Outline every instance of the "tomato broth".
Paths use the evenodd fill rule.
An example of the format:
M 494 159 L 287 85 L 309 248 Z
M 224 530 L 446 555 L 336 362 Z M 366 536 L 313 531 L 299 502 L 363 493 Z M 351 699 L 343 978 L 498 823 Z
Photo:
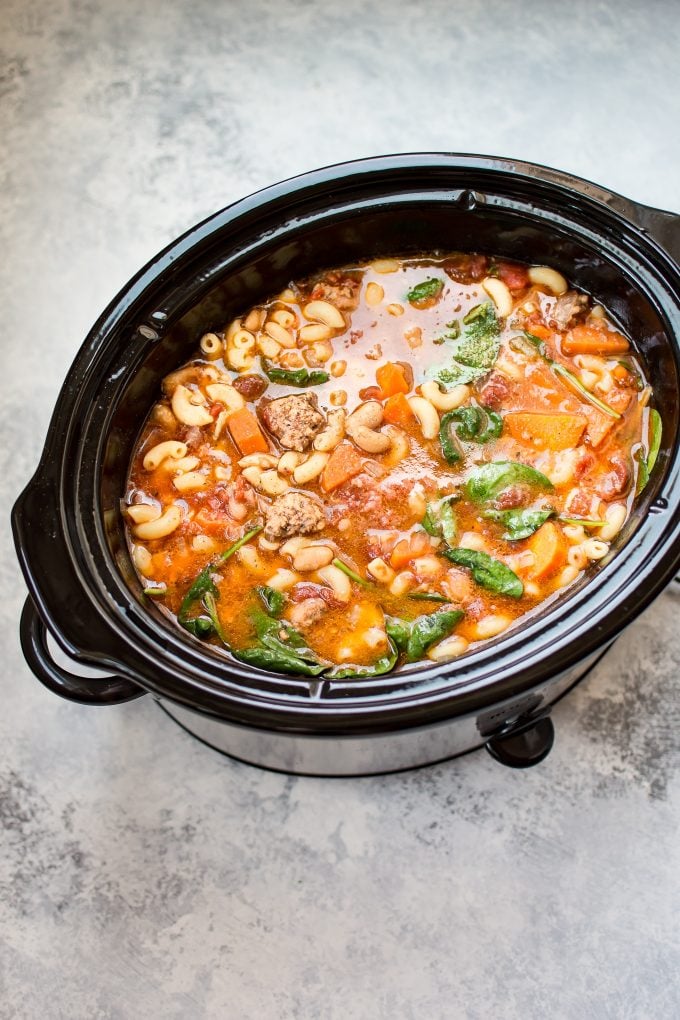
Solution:
M 358 677 L 380 675 L 409 662 L 448 661 L 499 635 L 610 556 L 610 550 L 650 472 L 660 443 L 660 421 L 642 363 L 606 311 L 550 267 L 522 265 L 480 254 L 387 259 L 337 269 L 297 282 L 200 340 L 195 357 L 165 378 L 161 395 L 140 432 L 122 505 L 132 557 L 146 594 L 192 635 L 261 668 L 312 676 Z

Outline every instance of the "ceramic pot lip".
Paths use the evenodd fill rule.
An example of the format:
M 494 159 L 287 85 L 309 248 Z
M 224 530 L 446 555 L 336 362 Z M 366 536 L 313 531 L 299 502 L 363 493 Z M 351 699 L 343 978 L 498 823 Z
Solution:
M 230 206 L 191 228 L 146 265 L 118 294 L 89 333 L 68 374 L 55 409 L 40 466 L 13 510 L 15 541 L 29 589 L 42 617 L 68 653 L 112 670 L 156 694 L 204 712 L 245 724 L 330 733 L 391 730 L 475 711 L 544 684 L 610 642 L 664 588 L 680 566 L 680 460 L 677 441 L 666 447 L 642 505 L 646 512 L 624 554 L 616 557 L 567 600 L 454 663 L 433 666 L 379 680 L 329 684 L 324 697 L 311 696 L 308 680 L 267 675 L 198 646 L 193 639 L 156 621 L 137 601 L 114 566 L 102 528 L 97 485 L 102 469 L 102 426 L 109 419 L 101 406 L 116 398 L 145 351 L 180 308 L 190 307 L 225 267 L 215 263 L 216 249 L 229 236 L 249 237 L 251 249 L 344 212 L 404 195 L 426 203 L 436 196 L 467 208 L 510 209 L 561 231 L 585 234 L 612 257 L 618 237 L 624 257 L 634 253 L 645 270 L 640 285 L 664 312 L 676 367 L 680 362 L 680 270 L 671 252 L 655 241 L 643 224 L 656 214 L 665 229 L 680 217 L 644 207 L 574 176 L 533 164 L 487 156 L 418 153 L 379 157 L 327 167 L 277 184 Z M 78 606 L 63 598 L 43 567 L 51 557 L 63 570 L 62 581 Z M 51 518 L 42 539 L 37 530 L 38 510 Z

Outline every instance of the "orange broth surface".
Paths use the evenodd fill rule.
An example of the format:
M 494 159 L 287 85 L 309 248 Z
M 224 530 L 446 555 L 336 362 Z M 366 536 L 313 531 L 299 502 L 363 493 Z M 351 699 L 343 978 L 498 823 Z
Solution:
M 650 387 L 628 340 L 590 298 L 573 290 L 559 274 L 479 254 L 387 260 L 334 270 L 297 283 L 202 339 L 195 358 L 164 379 L 163 393 L 143 427 L 132 459 L 123 507 L 132 557 L 146 593 L 172 615 L 204 639 L 266 668 L 295 672 L 299 656 L 320 675 L 371 675 L 411 661 L 446 661 L 503 632 L 609 554 L 609 546 L 630 512 L 650 445 Z M 270 410 L 299 406 L 312 421 L 305 435 L 289 440 Z M 354 412 L 368 406 L 373 416 L 368 437 L 352 425 Z M 261 529 L 225 561 L 220 555 L 257 527 Z M 485 465 L 501 462 L 495 486 L 484 480 Z M 200 573 L 208 588 L 186 599 Z M 291 395 L 303 399 L 287 406 L 275 401 Z M 275 370 L 312 375 L 277 378 Z M 284 521 L 277 509 L 291 507 Z

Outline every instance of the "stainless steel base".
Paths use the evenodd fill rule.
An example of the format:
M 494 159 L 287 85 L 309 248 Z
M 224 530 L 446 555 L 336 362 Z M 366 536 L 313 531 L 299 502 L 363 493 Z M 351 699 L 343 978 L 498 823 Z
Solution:
M 485 726 L 489 717 L 488 711 L 478 716 L 458 717 L 428 726 L 359 736 L 322 736 L 297 734 L 245 727 L 203 715 L 166 700 L 159 700 L 159 704 L 169 716 L 191 734 L 218 751 L 249 764 L 287 773 L 328 777 L 373 775 L 419 767 L 451 758 L 483 746 L 490 735 Z M 603 653 L 599 652 L 572 669 L 547 682 L 534 693 L 541 698 L 532 711 L 551 705 L 583 677 Z M 500 730 L 524 711 L 526 695 L 493 708 L 494 727 Z

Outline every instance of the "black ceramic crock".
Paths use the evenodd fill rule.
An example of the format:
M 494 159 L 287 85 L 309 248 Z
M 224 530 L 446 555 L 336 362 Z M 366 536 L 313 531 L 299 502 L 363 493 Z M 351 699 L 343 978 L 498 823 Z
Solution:
M 82 345 L 59 396 L 37 472 L 17 501 L 12 516 L 16 548 L 30 593 L 21 622 L 22 648 L 32 671 L 54 692 L 83 704 L 115 704 L 150 692 L 178 723 L 211 745 L 248 762 L 292 772 L 331 775 L 369 774 L 431 763 L 485 744 L 504 763 L 523 767 L 545 758 L 554 739 L 549 707 L 583 676 L 618 634 L 669 582 L 680 564 L 680 463 L 677 439 L 680 354 L 680 217 L 635 203 L 576 177 L 532 164 L 471 155 L 415 154 L 372 159 L 326 168 L 279 184 L 230 206 L 187 232 L 150 262 L 109 305 Z M 561 600 L 520 627 L 456 661 L 365 681 L 315 681 L 266 673 L 240 664 L 179 630 L 142 597 L 127 551 L 118 507 L 133 444 L 164 375 L 189 356 L 201 336 L 293 280 L 320 269 L 381 256 L 435 251 L 480 250 L 525 262 L 550 264 L 606 306 L 635 340 L 646 363 L 663 423 L 662 449 L 649 485 L 615 546 L 622 550 Z M 48 630 L 69 659 L 110 673 L 93 679 L 66 667 L 47 642 Z

